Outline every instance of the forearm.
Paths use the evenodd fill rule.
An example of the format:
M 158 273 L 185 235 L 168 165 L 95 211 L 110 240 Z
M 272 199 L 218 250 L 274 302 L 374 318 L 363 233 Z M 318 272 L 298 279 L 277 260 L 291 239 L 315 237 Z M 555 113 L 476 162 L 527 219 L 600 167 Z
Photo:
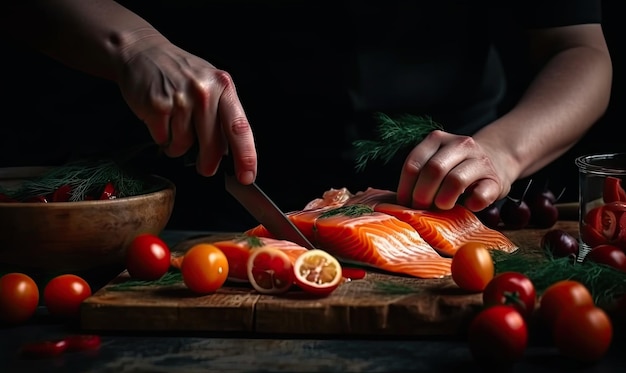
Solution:
M 112 0 L 40 0 L 29 1 L 25 0 L 11 6 L 2 27 L 6 29 L 4 34 L 17 41 L 28 43 L 35 48 L 69 66 L 93 75 L 113 80 L 118 76 L 120 67 L 141 44 L 145 40 L 162 41 L 166 39 L 144 19 Z
M 604 113 L 609 103 L 612 75 L 612 70 L 610 58 L 606 49 L 602 47 L 579 46 L 566 49 L 552 58 L 531 83 L 519 102 L 512 110 L 474 136 L 477 141 L 491 149 L 505 160 L 503 168 L 510 173 L 509 177 L 512 181 L 531 175 L 559 157 L 579 141 Z

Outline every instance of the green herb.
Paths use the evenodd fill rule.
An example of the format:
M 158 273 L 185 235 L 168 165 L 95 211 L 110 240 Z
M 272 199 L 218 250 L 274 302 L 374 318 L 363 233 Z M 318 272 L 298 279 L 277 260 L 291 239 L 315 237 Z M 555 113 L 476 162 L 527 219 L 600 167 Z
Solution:
M 548 255 L 544 257 L 524 255 L 520 253 L 509 254 L 497 251 L 492 252 L 496 268 L 496 273 L 511 271 L 520 272 L 529 277 L 540 295 L 548 286 L 558 281 L 569 279 L 579 281 L 587 287 L 593 296 L 597 304 L 602 305 L 610 304 L 618 297 L 626 293 L 626 273 L 609 266 L 589 261 L 579 262 L 572 257 L 556 258 Z
M 247 245 L 251 248 L 261 247 L 264 246 L 264 242 L 257 236 L 249 236 L 245 234 L 235 238 L 234 240 L 238 242 L 245 241 Z
M 333 216 L 342 215 L 350 217 L 356 217 L 361 216 L 366 214 L 370 214 L 374 212 L 373 208 L 369 206 L 360 204 L 356 204 L 354 205 L 348 205 L 335 208 L 320 214 L 319 218 L 328 218 Z
M 394 118 L 382 113 L 377 113 L 376 118 L 379 122 L 379 126 L 377 130 L 378 139 L 374 140 L 359 140 L 352 142 L 357 155 L 356 162 L 356 167 L 357 171 L 362 171 L 370 160 L 381 160 L 387 164 L 399 150 L 410 146 L 414 146 L 423 140 L 426 135 L 436 129 L 444 129 L 441 125 L 433 121 L 430 117 L 416 116 L 407 114 Z
M 173 285 L 178 284 L 183 282 L 182 278 L 182 274 L 177 270 L 170 270 L 163 275 L 160 279 L 152 281 L 133 280 L 133 279 L 113 285 L 107 287 L 107 290 L 116 291 L 127 291 L 137 287 L 164 286 Z
M 71 186 L 70 201 L 83 201 L 91 193 L 99 193 L 108 182 L 114 183 L 117 197 L 123 197 L 141 194 L 147 186 L 140 178 L 132 175 L 112 160 L 82 160 L 70 162 L 64 165 L 52 168 L 38 177 L 26 180 L 16 189 L 0 188 L 0 192 L 12 198 L 19 200 L 25 200 L 32 197 L 49 195 L 59 188 L 66 185 Z

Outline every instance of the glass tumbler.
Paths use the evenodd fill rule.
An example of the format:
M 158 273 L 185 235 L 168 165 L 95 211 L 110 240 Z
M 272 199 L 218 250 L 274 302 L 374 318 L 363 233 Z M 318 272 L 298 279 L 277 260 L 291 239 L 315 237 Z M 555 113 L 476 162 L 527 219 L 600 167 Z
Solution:
M 626 194 L 625 190 L 626 184 L 626 153 L 610 153 L 608 154 L 596 154 L 580 156 L 575 160 L 579 173 L 579 229 L 580 237 L 578 262 L 583 261 L 585 257 L 592 248 L 601 244 L 609 244 L 617 246 L 626 251 Z

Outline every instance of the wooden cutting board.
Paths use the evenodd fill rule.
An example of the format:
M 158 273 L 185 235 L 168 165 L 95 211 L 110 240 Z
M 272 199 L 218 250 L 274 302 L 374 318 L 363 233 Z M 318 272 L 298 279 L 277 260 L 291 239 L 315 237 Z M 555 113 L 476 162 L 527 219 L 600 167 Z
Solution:
M 181 331 L 267 333 L 303 335 L 450 335 L 459 333 L 482 304 L 481 293 L 469 294 L 458 288 L 450 278 L 438 279 L 419 279 L 368 271 L 366 278 L 345 283 L 327 298 L 314 298 L 297 291 L 278 296 L 260 295 L 247 284 L 228 284 L 214 294 L 201 296 L 191 293 L 182 282 L 171 285 L 131 287 L 121 291 L 119 284 L 129 280 L 128 272 L 123 272 L 110 283 L 99 290 L 84 302 L 81 309 L 81 326 L 84 330 L 99 331 Z M 524 255 L 542 255 L 539 245 L 545 230 L 525 229 L 503 232 L 517 244 Z M 176 251 L 184 251 L 199 242 L 210 242 L 215 237 L 207 236 L 184 241 L 172 248 Z M 578 237 L 578 224 L 572 220 L 556 223 L 553 228 L 563 229 Z

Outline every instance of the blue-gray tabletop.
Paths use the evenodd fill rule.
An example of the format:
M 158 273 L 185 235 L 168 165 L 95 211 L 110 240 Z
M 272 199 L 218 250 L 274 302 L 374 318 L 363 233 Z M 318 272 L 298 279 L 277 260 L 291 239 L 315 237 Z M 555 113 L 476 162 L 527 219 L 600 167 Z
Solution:
M 27 358 L 18 353 L 22 345 L 34 341 L 59 339 L 67 335 L 82 333 L 77 325 L 53 319 L 41 308 L 35 317 L 23 325 L 0 327 L 0 372 L 24 372 L 28 371 L 59 372 L 234 372 L 441 372 L 480 371 L 480 367 L 474 362 L 465 340 L 460 337 L 353 337 L 333 336 L 254 335 L 223 333 L 157 333 L 115 332 L 100 334 L 102 342 L 100 348 L 94 351 L 67 352 L 58 357 L 37 359 Z M 566 371 L 589 372 L 626 372 L 625 340 L 616 339 L 607 355 L 600 361 L 591 365 L 586 365 L 565 359 L 543 338 L 532 339 L 523 359 L 511 367 L 512 372 L 553 372 Z M 203 232 L 166 232 L 162 236 L 169 243 L 175 243 Z

